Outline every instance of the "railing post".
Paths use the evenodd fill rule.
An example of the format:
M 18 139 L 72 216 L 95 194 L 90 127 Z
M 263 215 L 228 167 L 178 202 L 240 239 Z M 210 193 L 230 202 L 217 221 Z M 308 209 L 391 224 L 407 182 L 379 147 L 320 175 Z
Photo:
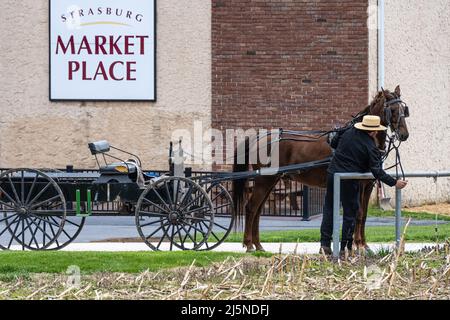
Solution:
M 184 155 L 184 152 L 181 145 L 181 141 L 180 139 L 178 150 L 175 152 L 174 157 L 174 176 L 179 177 L 185 177 Z
M 192 167 L 186 167 L 184 173 L 186 178 L 192 177 Z
M 339 231 L 340 227 L 339 222 L 340 196 L 340 182 L 341 178 L 339 174 L 334 174 L 333 203 L 333 255 L 336 259 L 339 255 Z
M 395 195 L 395 228 L 396 240 L 396 244 L 397 248 L 399 248 L 401 236 L 401 189 L 396 188 Z
M 308 221 L 310 220 L 309 203 L 309 187 L 305 185 L 303 185 L 302 200 L 302 211 L 303 216 L 302 221 Z

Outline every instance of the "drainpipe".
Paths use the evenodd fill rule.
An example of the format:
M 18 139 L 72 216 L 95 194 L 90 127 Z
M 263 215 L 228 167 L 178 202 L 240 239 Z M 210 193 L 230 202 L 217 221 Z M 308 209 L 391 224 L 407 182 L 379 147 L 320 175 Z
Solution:
M 381 87 L 384 87 L 385 74 L 384 71 L 384 60 L 385 56 L 384 51 L 384 47 L 385 25 L 384 27 L 385 19 L 384 13 L 385 1 L 383 0 L 378 0 L 378 90 L 381 90 Z
M 377 30 L 378 40 L 378 52 L 377 56 L 378 62 L 377 64 L 378 68 L 377 76 L 378 74 L 378 90 L 379 92 L 383 86 L 384 88 L 385 72 L 385 67 L 384 63 L 385 58 L 385 54 L 384 50 L 385 50 L 384 44 L 385 32 L 385 18 L 384 14 L 385 8 L 385 4 L 384 0 L 378 0 L 378 15 L 377 13 L 378 21 L 378 26 Z M 381 199 L 385 199 L 386 195 L 386 192 L 384 184 L 381 184 L 381 188 L 378 189 L 379 191 L 378 197 L 379 201 L 379 205 L 381 205 Z M 384 163 L 383 161 L 382 166 L 384 170 Z

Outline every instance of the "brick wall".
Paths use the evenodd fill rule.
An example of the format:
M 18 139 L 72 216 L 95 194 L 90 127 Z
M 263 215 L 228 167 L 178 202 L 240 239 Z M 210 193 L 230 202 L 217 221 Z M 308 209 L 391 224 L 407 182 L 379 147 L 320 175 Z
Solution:
M 367 0 L 212 0 L 212 126 L 221 129 L 255 127 L 297 129 L 325 129 L 348 120 L 350 116 L 366 106 L 368 97 L 368 53 Z

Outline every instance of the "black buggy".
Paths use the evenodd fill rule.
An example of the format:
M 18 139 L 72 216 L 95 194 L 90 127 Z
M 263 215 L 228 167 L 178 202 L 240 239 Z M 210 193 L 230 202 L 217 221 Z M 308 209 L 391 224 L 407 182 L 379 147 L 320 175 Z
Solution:
M 233 227 L 234 217 L 232 199 L 227 190 L 221 183 L 224 179 L 218 179 L 213 176 L 193 177 L 175 176 L 172 169 L 165 173 L 158 173 L 142 170 L 140 159 L 135 155 L 112 146 L 105 140 L 88 144 L 99 165 L 99 170 L 74 169 L 70 166 L 63 170 L 40 170 L 27 168 L 11 169 L 3 169 L 0 175 L 0 249 L 59 250 L 76 239 L 83 227 L 87 216 L 134 216 L 138 233 L 144 242 L 153 250 L 210 250 L 223 242 Z M 111 148 L 126 155 L 130 159 L 124 160 L 110 154 Z M 99 157 L 105 162 L 102 166 Z M 109 164 L 107 159 L 114 159 Z

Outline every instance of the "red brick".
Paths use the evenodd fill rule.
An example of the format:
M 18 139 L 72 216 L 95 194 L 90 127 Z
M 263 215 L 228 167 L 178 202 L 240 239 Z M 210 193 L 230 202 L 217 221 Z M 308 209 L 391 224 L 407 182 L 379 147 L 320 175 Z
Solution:
M 337 122 L 343 123 L 366 106 L 368 95 L 368 59 L 367 0 L 305 0 L 301 1 L 277 0 L 212 0 L 212 115 L 213 127 L 224 129 L 231 128 L 249 128 L 328 129 Z

